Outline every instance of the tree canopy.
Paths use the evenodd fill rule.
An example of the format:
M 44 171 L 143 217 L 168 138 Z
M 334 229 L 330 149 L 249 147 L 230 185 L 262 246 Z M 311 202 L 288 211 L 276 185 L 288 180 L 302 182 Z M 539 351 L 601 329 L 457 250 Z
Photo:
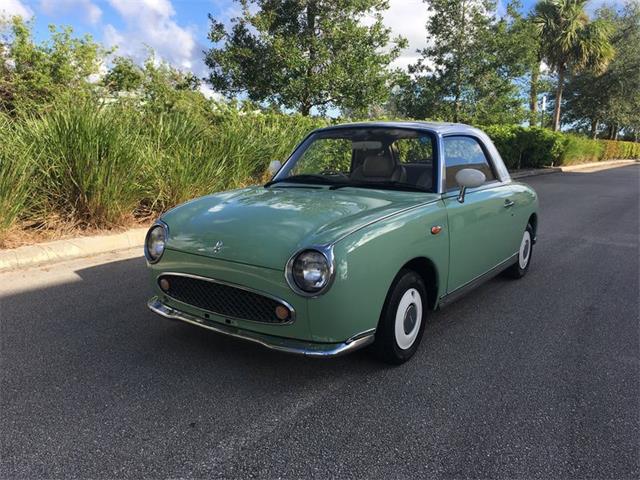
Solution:
M 386 99 L 391 73 L 388 66 L 398 55 L 405 42 L 401 37 L 391 40 L 389 29 L 384 26 L 381 14 L 388 6 L 387 0 L 241 0 L 243 11 L 241 16 L 233 20 L 230 30 L 211 16 L 210 40 L 216 45 L 207 52 L 206 63 L 211 69 L 210 80 L 214 88 L 232 97 L 243 93 L 256 102 L 271 102 L 287 109 L 295 109 L 307 116 L 315 106 L 320 112 L 332 107 L 361 111 Z
M 431 13 L 426 26 L 426 32 L 429 46 L 418 53 L 422 55 L 417 63 L 410 66 L 409 74 L 399 81 L 394 100 L 395 106 L 400 112 L 418 118 L 434 118 L 456 122 L 461 121 L 476 123 L 518 123 L 523 119 L 524 112 L 516 79 L 523 75 L 531 63 L 531 46 L 525 21 L 517 12 L 517 4 L 510 4 L 504 18 L 498 20 L 495 15 L 495 3 L 491 0 L 425 0 Z
M 604 72 L 587 71 L 570 78 L 567 85 L 566 117 L 579 127 L 587 128 L 594 138 L 603 127 L 609 136 L 616 138 L 621 127 L 625 126 L 631 137 L 635 139 L 640 132 L 640 3 L 630 2 L 620 12 L 611 7 L 604 7 L 597 12 L 597 19 L 610 23 L 612 30 L 611 41 L 616 54 Z
M 88 35 L 78 38 L 74 37 L 71 27 L 59 28 L 49 26 L 50 38 L 40 43 L 34 43 L 31 33 L 31 25 L 24 22 L 18 17 L 8 20 L 0 20 L 0 111 L 12 113 L 19 109 L 34 111 L 48 106 L 58 94 L 74 89 L 79 96 L 87 89 L 90 77 L 99 72 L 100 64 L 107 51 L 97 43 Z
M 226 25 L 210 16 L 212 45 L 203 58 L 210 69 L 206 79 L 167 64 L 150 51 L 146 61 L 116 55 L 117 49 L 106 49 L 89 36 L 75 36 L 69 27 L 50 26 L 49 35 L 38 41 L 32 37 L 33 21 L 25 22 L 18 18 L 0 20 L 0 111 L 14 117 L 22 113 L 35 114 L 51 109 L 60 96 L 75 100 L 89 95 L 101 101 L 130 100 L 138 108 L 161 112 L 172 110 L 197 111 L 209 119 L 220 104 L 203 97 L 204 89 L 228 96 L 230 108 L 291 113 L 340 115 L 345 118 L 392 117 L 454 121 L 476 124 L 538 124 L 541 95 L 549 96 L 553 115 L 542 115 L 541 125 L 584 133 L 596 137 L 637 139 L 640 132 L 640 2 L 629 0 L 622 6 L 602 7 L 590 18 L 585 9 L 586 0 L 540 0 L 528 14 L 516 0 L 498 9 L 494 0 L 422 0 L 429 15 L 423 29 L 427 47 L 417 52 L 419 58 L 407 69 L 394 68 L 394 61 L 408 44 L 402 37 L 394 38 L 383 22 L 389 0 L 237 0 L 242 12 Z
M 548 66 L 557 73 L 557 82 L 552 125 L 553 130 L 558 130 L 560 126 L 560 115 L 564 85 L 567 74 L 577 73 L 586 70 L 598 73 L 604 71 L 614 55 L 614 50 L 610 42 L 611 29 L 609 23 L 601 20 L 591 21 L 585 11 L 585 7 L 588 0 L 543 0 L 536 4 L 533 20 L 539 31 L 541 53 Z

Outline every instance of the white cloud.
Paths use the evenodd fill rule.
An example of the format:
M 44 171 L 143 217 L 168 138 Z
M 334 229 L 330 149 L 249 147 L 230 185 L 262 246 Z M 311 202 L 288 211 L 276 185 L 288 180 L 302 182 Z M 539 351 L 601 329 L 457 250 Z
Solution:
M 384 22 L 387 27 L 391 28 L 393 37 L 400 35 L 408 40 L 409 45 L 394 62 L 391 66 L 405 68 L 409 65 L 416 62 L 420 55 L 416 51 L 427 47 L 427 38 L 426 25 L 429 15 L 426 4 L 421 0 L 389 0 L 390 7 L 387 11 L 383 12 Z
M 108 46 L 119 45 L 118 53 L 131 56 L 139 62 L 147 56 L 147 47 L 152 48 L 161 59 L 180 69 L 192 71 L 200 76 L 205 73 L 201 50 L 195 39 L 195 33 L 192 28 L 179 26 L 174 19 L 175 9 L 169 0 L 109 0 L 110 5 L 121 15 L 126 27 L 121 31 L 110 24 L 105 26 L 103 40 Z
M 25 5 L 19 0 L 0 0 L 0 16 L 4 16 L 8 17 L 19 16 L 25 19 L 30 19 L 33 15 L 33 11 L 29 7 Z
M 206 83 L 202 83 L 199 87 L 199 91 L 208 99 L 213 99 L 218 101 L 222 101 L 224 98 L 224 96 L 218 92 L 214 90 L 208 85 Z
M 102 14 L 102 10 L 90 0 L 40 0 L 40 8 L 48 15 L 54 15 L 65 14 L 69 12 L 77 13 L 83 17 L 89 24 L 95 24 L 100 21 Z

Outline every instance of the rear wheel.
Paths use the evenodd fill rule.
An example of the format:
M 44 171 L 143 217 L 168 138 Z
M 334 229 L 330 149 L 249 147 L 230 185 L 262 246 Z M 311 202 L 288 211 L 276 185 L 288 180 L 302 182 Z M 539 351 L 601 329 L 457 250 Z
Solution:
M 506 270 L 505 273 L 512 278 L 518 279 L 524 277 L 528 271 L 531 261 L 533 246 L 533 237 L 534 235 L 532 226 L 529 223 L 523 235 L 518 253 L 518 258 L 515 264 Z
M 401 364 L 410 359 L 416 352 L 421 340 L 425 325 L 425 313 L 427 302 L 426 288 L 422 279 L 416 272 L 404 268 L 394 280 L 386 299 L 376 333 L 373 349 L 377 356 L 384 361 L 391 364 Z

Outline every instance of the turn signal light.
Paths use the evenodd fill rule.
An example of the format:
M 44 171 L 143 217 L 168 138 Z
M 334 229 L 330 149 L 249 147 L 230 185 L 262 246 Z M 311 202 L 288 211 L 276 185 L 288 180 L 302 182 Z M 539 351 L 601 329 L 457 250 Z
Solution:
M 169 290 L 170 286 L 169 281 L 166 279 L 164 278 L 160 280 L 159 285 L 162 290 L 166 292 Z
M 275 309 L 275 314 L 278 319 L 282 321 L 286 320 L 288 319 L 290 315 L 290 311 L 285 307 L 281 305 L 278 305 Z

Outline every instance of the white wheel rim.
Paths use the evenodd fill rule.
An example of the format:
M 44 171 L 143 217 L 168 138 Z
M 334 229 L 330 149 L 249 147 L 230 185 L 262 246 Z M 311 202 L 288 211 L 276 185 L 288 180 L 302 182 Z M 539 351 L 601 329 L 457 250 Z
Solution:
M 395 335 L 398 346 L 403 350 L 409 349 L 414 344 L 419 332 L 422 320 L 422 301 L 420 293 L 416 289 L 412 288 L 406 291 L 400 300 L 397 310 L 395 320 Z
M 519 265 L 521 269 L 525 269 L 527 267 L 531 254 L 531 236 L 528 230 L 524 232 L 524 233 L 520 247 L 519 252 Z

